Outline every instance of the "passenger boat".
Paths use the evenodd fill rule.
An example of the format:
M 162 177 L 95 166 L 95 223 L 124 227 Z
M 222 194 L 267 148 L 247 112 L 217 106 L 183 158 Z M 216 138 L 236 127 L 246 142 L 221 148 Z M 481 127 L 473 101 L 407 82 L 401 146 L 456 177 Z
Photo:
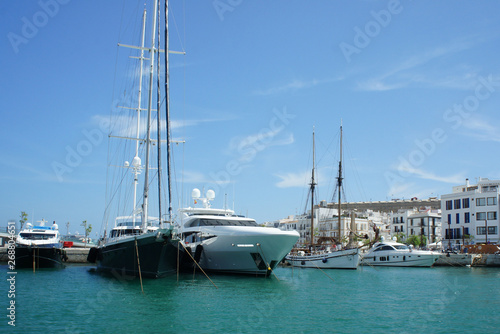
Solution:
M 65 255 L 62 249 L 62 245 L 60 241 L 60 235 L 58 229 L 58 225 L 54 223 L 52 226 L 45 226 L 45 220 L 41 220 L 40 225 L 34 226 L 30 223 L 27 223 L 25 228 L 21 230 L 16 239 L 15 258 L 15 268 L 33 268 L 34 270 L 38 268 L 59 268 L 64 267 L 63 260 Z
M 197 262 L 204 271 L 231 274 L 249 274 L 263 276 L 268 276 L 290 251 L 300 236 L 297 231 L 284 231 L 277 228 L 259 226 L 254 219 L 236 215 L 233 210 L 212 208 L 210 203 L 215 197 L 214 190 L 208 190 L 205 197 L 200 197 L 201 193 L 198 189 L 193 189 L 192 198 L 197 202 L 201 202 L 201 207 L 188 207 L 180 210 L 180 225 L 178 231 L 181 236 L 181 244 L 187 251 L 181 260 L 182 265 L 184 269 L 193 269 L 193 260 Z
M 416 250 L 404 244 L 391 240 L 383 240 L 382 236 L 382 241 L 375 243 L 366 255 L 362 256 L 361 265 L 380 266 L 407 267 L 432 267 L 442 254 L 432 251 Z

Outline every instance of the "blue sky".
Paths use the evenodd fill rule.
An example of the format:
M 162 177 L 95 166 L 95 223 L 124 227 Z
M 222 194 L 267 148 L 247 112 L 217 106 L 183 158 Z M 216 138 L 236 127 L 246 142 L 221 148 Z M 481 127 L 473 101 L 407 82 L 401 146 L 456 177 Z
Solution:
M 349 201 L 387 200 L 393 198 L 426 198 L 451 192 L 451 187 L 476 177 L 500 178 L 498 147 L 500 140 L 500 65 L 497 54 L 500 49 L 500 3 L 465 1 L 266 1 L 172 1 L 170 5 L 170 49 L 187 51 L 185 56 L 171 54 L 171 106 L 173 137 L 187 142 L 175 147 L 175 203 L 187 203 L 192 187 L 216 190 L 215 206 L 223 206 L 224 198 L 236 211 L 266 222 L 303 212 L 310 175 L 312 131 L 315 127 L 319 199 L 331 201 L 338 163 L 338 138 L 341 119 L 344 130 L 345 193 Z M 97 1 L 43 0 L 1 2 L 0 9 L 2 118 L 0 176 L 0 226 L 26 211 L 32 219 L 56 220 L 60 225 L 70 221 L 70 232 L 84 231 L 79 225 L 84 219 L 94 226 L 94 232 L 100 231 L 106 204 L 106 179 L 108 155 L 107 129 L 99 122 L 106 120 L 114 106 L 133 90 L 134 73 L 128 56 L 138 54 L 116 46 L 120 43 L 138 45 L 143 1 Z

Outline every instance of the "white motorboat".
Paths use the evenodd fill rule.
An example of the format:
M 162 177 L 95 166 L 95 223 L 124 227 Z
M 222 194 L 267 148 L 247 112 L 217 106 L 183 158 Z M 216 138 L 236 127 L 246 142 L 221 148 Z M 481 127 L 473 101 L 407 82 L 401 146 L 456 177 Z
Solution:
M 391 240 L 382 240 L 382 241 L 375 243 L 366 255 L 362 256 L 361 265 L 380 266 L 416 267 L 431 267 L 439 258 L 441 254 L 437 252 L 422 250 L 416 250 L 404 244 Z
M 202 203 L 202 207 L 191 207 L 180 209 L 180 224 L 178 232 L 180 233 L 183 245 L 191 256 L 186 253 L 181 261 L 184 268 L 193 268 L 193 258 L 203 270 L 212 272 L 238 274 L 252 274 L 268 276 L 272 271 L 290 251 L 300 236 L 297 231 L 285 231 L 275 228 L 259 226 L 254 219 L 236 215 L 233 210 L 225 209 L 215 209 L 210 207 L 210 201 L 215 198 L 214 190 L 208 190 L 205 198 L 201 198 L 199 189 L 194 189 L 192 195 L 194 200 Z
M 15 268 L 49 268 L 64 267 L 62 262 L 65 255 L 62 249 L 62 245 L 60 241 L 60 235 L 58 229 L 58 225 L 54 222 L 52 226 L 45 226 L 45 220 L 41 220 L 39 225 L 35 226 L 28 222 L 25 228 L 17 235 L 15 253 L 16 253 L 15 264 Z

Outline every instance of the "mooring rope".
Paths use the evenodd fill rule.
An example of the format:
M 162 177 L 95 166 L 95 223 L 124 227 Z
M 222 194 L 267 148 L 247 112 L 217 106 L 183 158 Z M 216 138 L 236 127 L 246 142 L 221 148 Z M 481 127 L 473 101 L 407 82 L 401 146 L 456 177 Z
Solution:
M 260 243 L 257 243 L 257 245 L 259 248 L 262 254 L 262 256 L 266 264 L 267 270 L 271 271 L 271 273 L 275 276 L 278 281 L 280 281 L 279 279 L 274 272 L 274 271 L 270 266 L 266 259 Z
M 218 288 L 210 278 L 201 267 L 198 263 L 193 257 L 180 240 L 179 241 L 178 243 L 182 245 L 182 246 L 186 252 L 190 257 L 193 261 L 203 273 L 213 285 L 217 288 Z
M 135 241 L 136 252 L 138 267 L 140 281 L 142 294 L 143 293 L 144 294 L 142 279 L 141 271 L 140 266 L 139 254 L 138 249 L 137 238 L 136 236 Z

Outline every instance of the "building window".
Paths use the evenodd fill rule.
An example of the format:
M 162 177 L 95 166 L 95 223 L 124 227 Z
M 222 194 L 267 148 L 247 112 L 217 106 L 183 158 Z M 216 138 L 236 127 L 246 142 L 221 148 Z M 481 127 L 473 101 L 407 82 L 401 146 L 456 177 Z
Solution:
M 452 202 L 453 201 L 450 200 L 446 201 L 446 210 L 452 210 Z
M 465 208 L 469 208 L 469 198 L 465 198 L 463 199 L 462 200 L 462 206 L 465 210 Z
M 476 206 L 485 206 L 486 204 L 486 199 L 484 198 L 476 198 Z
M 455 201 L 454 199 L 454 209 L 461 209 L 461 201 L 460 199 L 456 199 Z
M 476 215 L 476 220 L 485 220 L 486 218 L 486 213 L 484 212 L 477 212 Z
M 487 219 L 490 220 L 496 220 L 497 218 L 497 212 L 488 212 L 487 215 Z
M 470 212 L 465 212 L 464 215 L 464 223 L 470 223 Z
M 458 212 L 456 215 L 456 224 L 459 224 L 460 222 L 460 215 Z
M 488 235 L 495 235 L 498 233 L 497 226 L 488 226 Z M 486 227 L 482 226 L 484 227 L 477 227 L 477 235 L 486 235 Z
M 450 224 L 451 222 L 451 214 L 448 214 L 448 219 L 447 223 Z
M 487 205 L 496 205 L 497 203 L 497 198 L 495 197 L 488 197 L 487 200 Z
M 464 235 L 469 235 L 469 228 L 467 227 L 465 228 L 464 229 Z
M 483 186 L 482 189 L 483 192 L 492 192 L 497 191 L 497 186 L 495 185 L 493 186 Z

